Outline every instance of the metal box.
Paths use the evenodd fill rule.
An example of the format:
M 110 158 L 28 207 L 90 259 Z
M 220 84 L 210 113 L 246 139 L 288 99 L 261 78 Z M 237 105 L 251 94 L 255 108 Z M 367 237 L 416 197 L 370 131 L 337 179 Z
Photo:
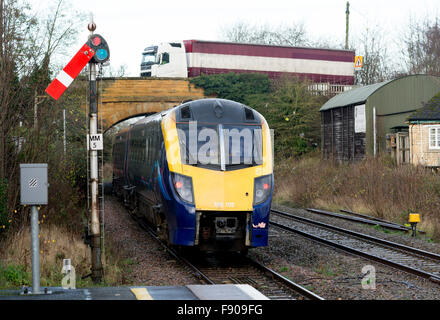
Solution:
M 21 205 L 46 205 L 48 202 L 48 185 L 47 164 L 20 164 L 20 187 Z

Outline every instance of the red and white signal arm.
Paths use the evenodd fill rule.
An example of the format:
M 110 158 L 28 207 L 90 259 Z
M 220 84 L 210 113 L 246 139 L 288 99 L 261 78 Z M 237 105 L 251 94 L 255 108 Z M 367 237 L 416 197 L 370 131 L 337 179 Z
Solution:
M 95 51 L 86 44 L 84 44 L 81 48 L 70 61 L 50 84 L 45 91 L 52 97 L 57 100 L 78 75 L 85 66 L 92 58 L 95 54 Z

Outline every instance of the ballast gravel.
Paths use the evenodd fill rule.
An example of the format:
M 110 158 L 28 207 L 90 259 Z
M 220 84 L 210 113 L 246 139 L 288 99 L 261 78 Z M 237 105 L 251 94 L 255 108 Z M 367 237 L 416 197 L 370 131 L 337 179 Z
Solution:
M 296 235 L 270 228 L 269 247 L 249 249 L 249 255 L 262 263 L 326 299 L 335 300 L 416 300 L 423 299 L 436 300 L 440 299 L 440 285 L 424 279 L 366 259 L 355 256 Z M 179 263 L 158 243 L 131 218 L 125 208 L 115 197 L 105 196 L 105 234 L 111 248 L 123 262 L 121 285 L 139 285 L 154 286 L 200 284 L 191 271 Z M 406 235 L 394 234 L 387 234 L 370 227 L 326 217 L 318 216 L 305 210 L 277 206 L 275 208 L 364 233 L 413 246 L 429 251 L 440 252 L 440 246 L 420 239 L 412 239 Z M 361 282 L 374 273 L 375 280 L 363 287 Z

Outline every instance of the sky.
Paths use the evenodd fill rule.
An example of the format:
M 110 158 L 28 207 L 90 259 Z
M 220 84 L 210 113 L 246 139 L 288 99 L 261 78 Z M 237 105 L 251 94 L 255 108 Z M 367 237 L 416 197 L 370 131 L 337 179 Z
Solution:
M 337 43 L 345 43 L 345 20 L 346 0 L 226 0 L 218 1 L 196 0 L 163 0 L 159 1 L 143 0 L 70 0 L 74 10 L 82 11 L 87 17 L 92 13 L 97 27 L 95 33 L 101 34 L 106 40 L 110 48 L 110 63 L 114 71 L 124 64 L 127 68 L 125 76 L 139 76 L 142 51 L 145 47 L 163 42 L 194 39 L 205 40 L 222 40 L 221 30 L 239 21 L 254 24 L 266 24 L 271 26 L 290 25 L 294 23 L 303 23 L 308 34 L 314 39 L 331 39 Z M 404 30 L 410 17 L 417 19 L 438 16 L 440 12 L 440 0 L 350 0 L 350 41 L 354 41 L 365 28 L 380 26 L 390 44 L 396 46 L 396 40 Z M 73 56 L 86 41 L 89 34 L 86 23 L 83 29 L 78 30 L 78 40 L 71 50 Z M 31 3 L 38 12 L 44 13 L 50 3 L 56 0 L 30 0 Z

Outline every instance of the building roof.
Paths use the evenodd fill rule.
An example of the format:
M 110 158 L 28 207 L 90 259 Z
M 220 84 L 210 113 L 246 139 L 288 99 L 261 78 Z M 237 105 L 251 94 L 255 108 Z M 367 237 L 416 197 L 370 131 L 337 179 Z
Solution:
M 410 121 L 421 121 L 440 120 L 440 93 L 438 93 L 429 101 L 421 108 L 419 109 L 408 117 L 409 122 Z
M 352 105 L 356 105 L 363 104 L 368 98 L 372 94 L 377 90 L 387 84 L 393 80 L 386 81 L 370 85 L 359 87 L 337 95 L 332 98 L 325 103 L 320 109 L 320 111 L 323 111 L 335 108 L 347 106 Z

